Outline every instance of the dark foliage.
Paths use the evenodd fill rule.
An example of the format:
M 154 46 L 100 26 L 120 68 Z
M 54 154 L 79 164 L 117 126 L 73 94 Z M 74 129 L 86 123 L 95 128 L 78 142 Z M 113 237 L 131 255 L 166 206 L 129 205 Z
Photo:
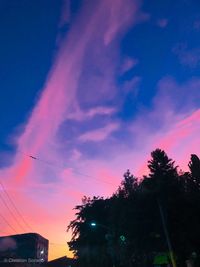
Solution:
M 198 258 L 200 254 L 200 159 L 195 155 L 191 155 L 191 160 L 189 164 L 190 172 L 178 172 L 173 160 L 170 159 L 164 151 L 157 149 L 151 153 L 151 158 L 148 162 L 149 174 L 139 181 L 131 174 L 129 170 L 124 174 L 124 178 L 119 187 L 112 197 L 105 199 L 98 197 L 88 198 L 84 197 L 82 204 L 75 207 L 76 211 L 76 217 L 67 228 L 72 231 L 72 238 L 69 244 L 70 249 L 78 259 L 80 267 L 109 267 L 113 266 L 118 267 L 145 267 L 153 266 L 153 259 L 160 253 L 168 253 L 169 247 L 166 236 L 166 230 L 176 259 L 177 266 L 186 266 L 185 261 L 190 258 L 198 265 Z M 96 222 L 96 226 L 92 228 L 90 222 Z

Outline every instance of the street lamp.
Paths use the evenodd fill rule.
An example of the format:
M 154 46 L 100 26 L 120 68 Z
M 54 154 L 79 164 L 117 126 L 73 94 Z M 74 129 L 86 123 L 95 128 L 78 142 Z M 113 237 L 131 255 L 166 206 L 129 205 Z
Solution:
M 113 232 L 111 228 L 103 224 L 97 223 L 94 221 L 93 221 L 89 223 L 90 226 L 94 228 L 99 226 L 99 227 L 107 229 L 109 232 Z
M 94 222 L 91 222 L 90 225 L 92 227 L 96 227 L 98 225 Z
M 102 227 L 103 228 L 107 229 L 107 231 L 111 233 L 113 235 L 114 235 L 113 230 L 109 227 L 105 225 L 97 223 L 93 221 L 89 223 L 90 226 L 94 228 L 98 226 Z M 122 242 L 125 242 L 126 241 L 126 237 L 124 235 L 120 235 L 119 238 Z
M 114 240 L 113 240 L 115 236 L 115 234 L 111 228 L 105 225 L 98 223 L 97 223 L 94 221 L 93 221 L 89 223 L 90 226 L 94 228 L 99 226 L 100 227 L 105 228 L 107 230 L 107 234 L 105 235 L 107 242 L 108 250 L 110 246 L 111 251 L 111 255 L 113 263 L 113 267 L 115 267 L 115 259 L 116 261 L 115 256 L 116 252 L 114 246 L 115 248 L 114 244 Z M 120 235 L 119 238 L 119 242 L 120 240 L 121 244 L 126 244 L 126 237 L 124 235 Z
M 111 254 L 112 261 L 113 263 L 113 267 L 115 267 L 115 254 L 113 240 L 114 235 L 113 230 L 105 225 L 97 223 L 93 221 L 89 223 L 90 226 L 94 228 L 98 226 L 106 229 L 107 230 L 107 234 L 105 235 L 107 242 L 107 244 L 108 250 L 111 245 L 111 248 L 113 252 L 114 253 L 110 252 Z

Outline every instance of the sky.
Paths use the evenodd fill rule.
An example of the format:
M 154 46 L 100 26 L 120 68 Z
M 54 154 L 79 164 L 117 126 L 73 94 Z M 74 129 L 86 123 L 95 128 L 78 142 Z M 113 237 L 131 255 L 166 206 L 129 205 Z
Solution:
M 156 0 L 152 1 L 128 0 L 56 0 L 32 1 L 0 0 L 0 181 L 4 187 L 0 186 L 0 235 L 4 235 L 27 232 L 36 232 L 49 239 L 50 243 L 49 260 L 65 255 L 71 256 L 66 244 L 70 239 L 70 233 L 66 231 L 67 226 L 75 217 L 73 208 L 80 203 L 83 196 L 110 196 L 118 187 L 126 170 L 130 169 L 133 174 L 139 177 L 149 172 L 146 167 L 151 152 L 158 147 L 165 150 L 169 156 L 175 160 L 180 169 L 187 171 L 191 153 L 200 155 L 200 67 L 200 2 L 196 0 Z M 7 196 L 6 191 L 20 213 L 19 215 Z

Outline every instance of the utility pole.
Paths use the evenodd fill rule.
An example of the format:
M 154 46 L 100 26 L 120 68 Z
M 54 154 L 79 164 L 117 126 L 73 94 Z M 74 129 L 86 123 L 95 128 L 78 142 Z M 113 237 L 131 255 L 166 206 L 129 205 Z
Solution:
M 105 228 L 107 231 L 106 237 L 105 235 L 107 241 L 107 245 L 108 251 L 111 257 L 112 261 L 112 267 L 116 267 L 116 257 L 115 246 L 114 241 L 115 235 L 114 231 L 110 228 L 102 224 L 96 223 L 97 222 L 92 222 L 91 221 L 90 226 L 94 228 L 98 226 Z
M 176 267 L 176 263 L 172 247 L 171 242 L 169 237 L 169 233 L 168 232 L 166 223 L 164 214 L 162 206 L 158 198 L 157 201 L 159 208 L 160 213 L 163 227 L 167 243 L 170 257 L 171 262 L 173 267 Z

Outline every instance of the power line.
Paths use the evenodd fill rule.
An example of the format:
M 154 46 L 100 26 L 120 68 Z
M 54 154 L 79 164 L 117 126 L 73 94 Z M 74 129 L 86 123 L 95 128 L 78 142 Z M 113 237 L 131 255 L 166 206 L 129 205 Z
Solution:
M 96 178 L 95 176 L 89 175 L 85 173 L 81 172 L 75 168 L 71 167 L 67 167 L 71 169 L 72 169 L 74 174 L 76 174 L 92 179 L 97 181 L 98 182 L 107 184 L 111 185 L 115 185 L 113 183 L 105 181 L 101 179 Z M 26 156 L 32 159 L 33 160 L 39 161 L 43 163 L 47 164 L 51 166 L 54 166 L 61 169 L 61 168 L 65 167 L 60 165 L 59 165 L 42 159 L 33 155 L 25 153 L 19 150 L 17 150 Z
M 0 180 L 0 184 L 2 188 L 8 199 L 12 205 L 18 215 L 22 220 L 23 222 L 27 227 L 29 229 L 32 231 L 33 231 L 33 230 L 23 217 L 19 210 L 18 209 L 10 196 L 4 186 L 2 182 Z
M 5 235 L 9 235 L 12 233 L 8 232 L 10 233 L 4 231 L 4 223 L 3 225 L 2 221 L 0 221 L 0 227 L 1 225 L 0 231 L 0 235 L 4 234 Z
M 16 212 L 20 217 L 23 221 L 26 226 L 32 231 L 34 232 L 30 226 L 23 217 L 12 200 L 12 199 L 9 195 L 4 186 L 2 182 L 0 180 L 0 184 L 7 197 L 12 205 Z M 18 150 L 18 152 L 20 152 L 26 156 L 32 159 L 33 160 L 39 161 L 43 163 L 47 164 L 51 166 L 54 166 L 61 169 L 61 168 L 65 167 L 60 165 L 59 165 L 52 162 L 49 162 L 33 155 L 25 153 L 22 151 Z M 68 167 L 73 170 L 74 173 L 80 175 L 97 181 L 98 182 L 104 183 L 112 185 L 114 185 L 114 184 L 97 178 L 91 175 L 86 174 L 82 172 L 81 172 L 75 168 L 74 168 Z M 0 215 L 9 226 L 9 227 L 17 233 L 17 232 L 8 222 L 2 215 Z M 66 244 L 50 243 L 49 243 L 50 245 L 55 246 L 66 246 Z
M 75 170 L 77 169 L 74 169 L 74 173 L 77 174 L 78 174 L 85 177 L 93 179 L 99 182 L 108 184 L 113 185 L 115 184 L 105 181 L 104 181 L 93 176 L 86 174 L 85 174 L 81 172 Z
M 30 230 L 34 232 L 33 230 L 25 220 L 21 214 L 12 200 L 12 199 L 5 188 L 5 187 L 1 181 L 0 180 L 0 184 L 4 192 L 16 211 L 23 221 L 27 226 L 28 228 L 29 226 Z M 5 221 L 14 232 L 17 233 L 17 232 L 9 223 L 5 218 L 4 216 L 0 214 L 1 218 Z M 66 246 L 66 244 L 56 243 L 49 243 L 50 245 L 57 246 Z M 10 211 L 11 211 L 4 199 L 3 199 L 1 195 L 0 196 L 0 197 L 3 201 L 6 206 L 9 210 Z M 8 234 L 6 233 L 4 232 L 4 234 Z M 14 215 L 13 216 L 16 218 Z
M 24 228 L 19 222 L 17 218 L 14 214 L 10 208 L 7 204 L 3 197 L 2 197 L 0 193 L 0 198 L 5 206 L 8 210 L 13 218 L 21 229 L 24 231 L 26 231 Z
M 2 214 L 0 214 L 0 216 L 11 229 L 16 233 L 17 233 L 16 229 L 8 222 Z
M 49 165 L 52 166 L 52 165 L 61 169 L 61 168 L 65 167 L 60 165 L 59 165 L 52 162 L 47 161 L 35 156 L 36 155 L 33 155 L 26 153 L 23 151 L 19 149 L 17 149 L 17 152 L 19 152 L 32 159 L 32 160 L 36 160 Z M 113 183 L 102 180 L 95 177 L 82 172 L 81 172 L 75 168 L 74 168 L 68 167 L 73 170 L 74 173 L 82 176 L 90 178 L 97 181 L 98 182 L 104 183 L 112 185 L 114 185 Z

